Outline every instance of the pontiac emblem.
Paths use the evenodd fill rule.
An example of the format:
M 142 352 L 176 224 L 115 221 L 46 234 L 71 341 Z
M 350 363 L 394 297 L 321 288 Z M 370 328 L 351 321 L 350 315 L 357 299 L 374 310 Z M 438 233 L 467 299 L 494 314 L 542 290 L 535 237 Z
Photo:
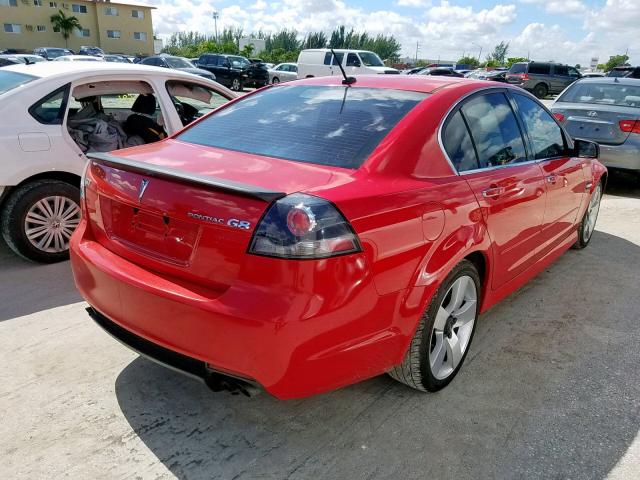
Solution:
M 147 179 L 142 179 L 141 183 L 140 184 L 140 188 L 138 198 L 138 203 L 141 203 L 142 198 L 149 183 L 149 180 Z
M 590 117 L 597 117 L 598 115 L 599 114 L 595 111 L 590 111 L 586 114 Z

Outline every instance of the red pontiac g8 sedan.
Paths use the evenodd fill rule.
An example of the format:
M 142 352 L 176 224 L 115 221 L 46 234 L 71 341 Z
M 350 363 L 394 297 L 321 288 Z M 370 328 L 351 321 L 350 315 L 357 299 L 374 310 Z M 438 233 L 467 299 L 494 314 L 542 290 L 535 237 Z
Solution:
M 260 387 L 282 400 L 317 394 L 384 373 L 419 390 L 435 391 L 447 385 L 460 369 L 471 343 L 479 315 L 525 283 L 571 246 L 585 247 L 592 237 L 607 173 L 594 143 L 570 139 L 550 113 L 529 93 L 507 85 L 460 79 L 379 75 L 343 84 L 340 77 L 313 78 L 266 88 L 226 104 L 163 142 L 105 154 L 92 154 L 82 181 L 83 217 L 70 245 L 76 285 L 90 305 L 89 313 L 104 330 L 140 353 L 205 381 L 214 390 L 226 389 L 249 393 Z

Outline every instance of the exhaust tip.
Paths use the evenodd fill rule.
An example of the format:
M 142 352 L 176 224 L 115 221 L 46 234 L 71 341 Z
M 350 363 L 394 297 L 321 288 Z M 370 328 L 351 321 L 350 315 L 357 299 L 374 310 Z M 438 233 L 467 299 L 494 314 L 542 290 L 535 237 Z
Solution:
M 262 392 L 260 388 L 246 381 L 233 377 L 215 372 L 211 372 L 210 374 L 203 378 L 204 382 L 211 391 L 218 392 L 227 391 L 233 395 L 237 395 L 241 394 L 247 397 L 253 397 Z

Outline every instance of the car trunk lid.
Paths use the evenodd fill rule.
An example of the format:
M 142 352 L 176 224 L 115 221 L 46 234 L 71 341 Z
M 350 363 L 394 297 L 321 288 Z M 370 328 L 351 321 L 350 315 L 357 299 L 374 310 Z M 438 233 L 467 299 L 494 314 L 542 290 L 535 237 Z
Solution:
M 582 138 L 592 140 L 607 145 L 618 145 L 624 143 L 631 133 L 621 129 L 620 122 L 624 120 L 635 120 L 640 118 L 640 113 L 637 108 L 614 106 L 609 107 L 595 104 L 563 104 L 554 106 L 553 111 L 564 116 L 564 127 L 572 138 Z

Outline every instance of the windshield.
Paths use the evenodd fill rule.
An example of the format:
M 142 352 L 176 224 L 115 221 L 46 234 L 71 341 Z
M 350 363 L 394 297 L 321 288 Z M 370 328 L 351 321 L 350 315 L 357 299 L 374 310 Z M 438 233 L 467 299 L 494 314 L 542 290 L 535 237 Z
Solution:
M 165 59 L 167 64 L 172 68 L 195 68 L 194 65 L 185 58 L 179 57 L 166 57 Z
M 383 67 L 384 65 L 380 58 L 375 53 L 366 51 L 362 51 L 358 53 L 363 64 L 366 66 Z
M 349 168 L 358 168 L 378 144 L 401 119 L 428 94 L 387 89 L 322 86 L 286 86 L 267 90 L 236 102 L 220 110 L 183 132 L 177 138 L 185 142 L 308 163 Z
M 620 83 L 611 83 L 605 84 L 586 82 L 577 82 L 567 89 L 559 98 L 557 102 L 595 104 L 600 104 L 640 108 L 640 86 Z
M 47 52 L 47 56 L 50 58 L 55 58 L 69 54 L 63 49 L 48 49 Z
M 4 70 L 0 70 L 0 95 L 1 95 L 13 89 L 37 79 L 38 77 L 23 74 Z

